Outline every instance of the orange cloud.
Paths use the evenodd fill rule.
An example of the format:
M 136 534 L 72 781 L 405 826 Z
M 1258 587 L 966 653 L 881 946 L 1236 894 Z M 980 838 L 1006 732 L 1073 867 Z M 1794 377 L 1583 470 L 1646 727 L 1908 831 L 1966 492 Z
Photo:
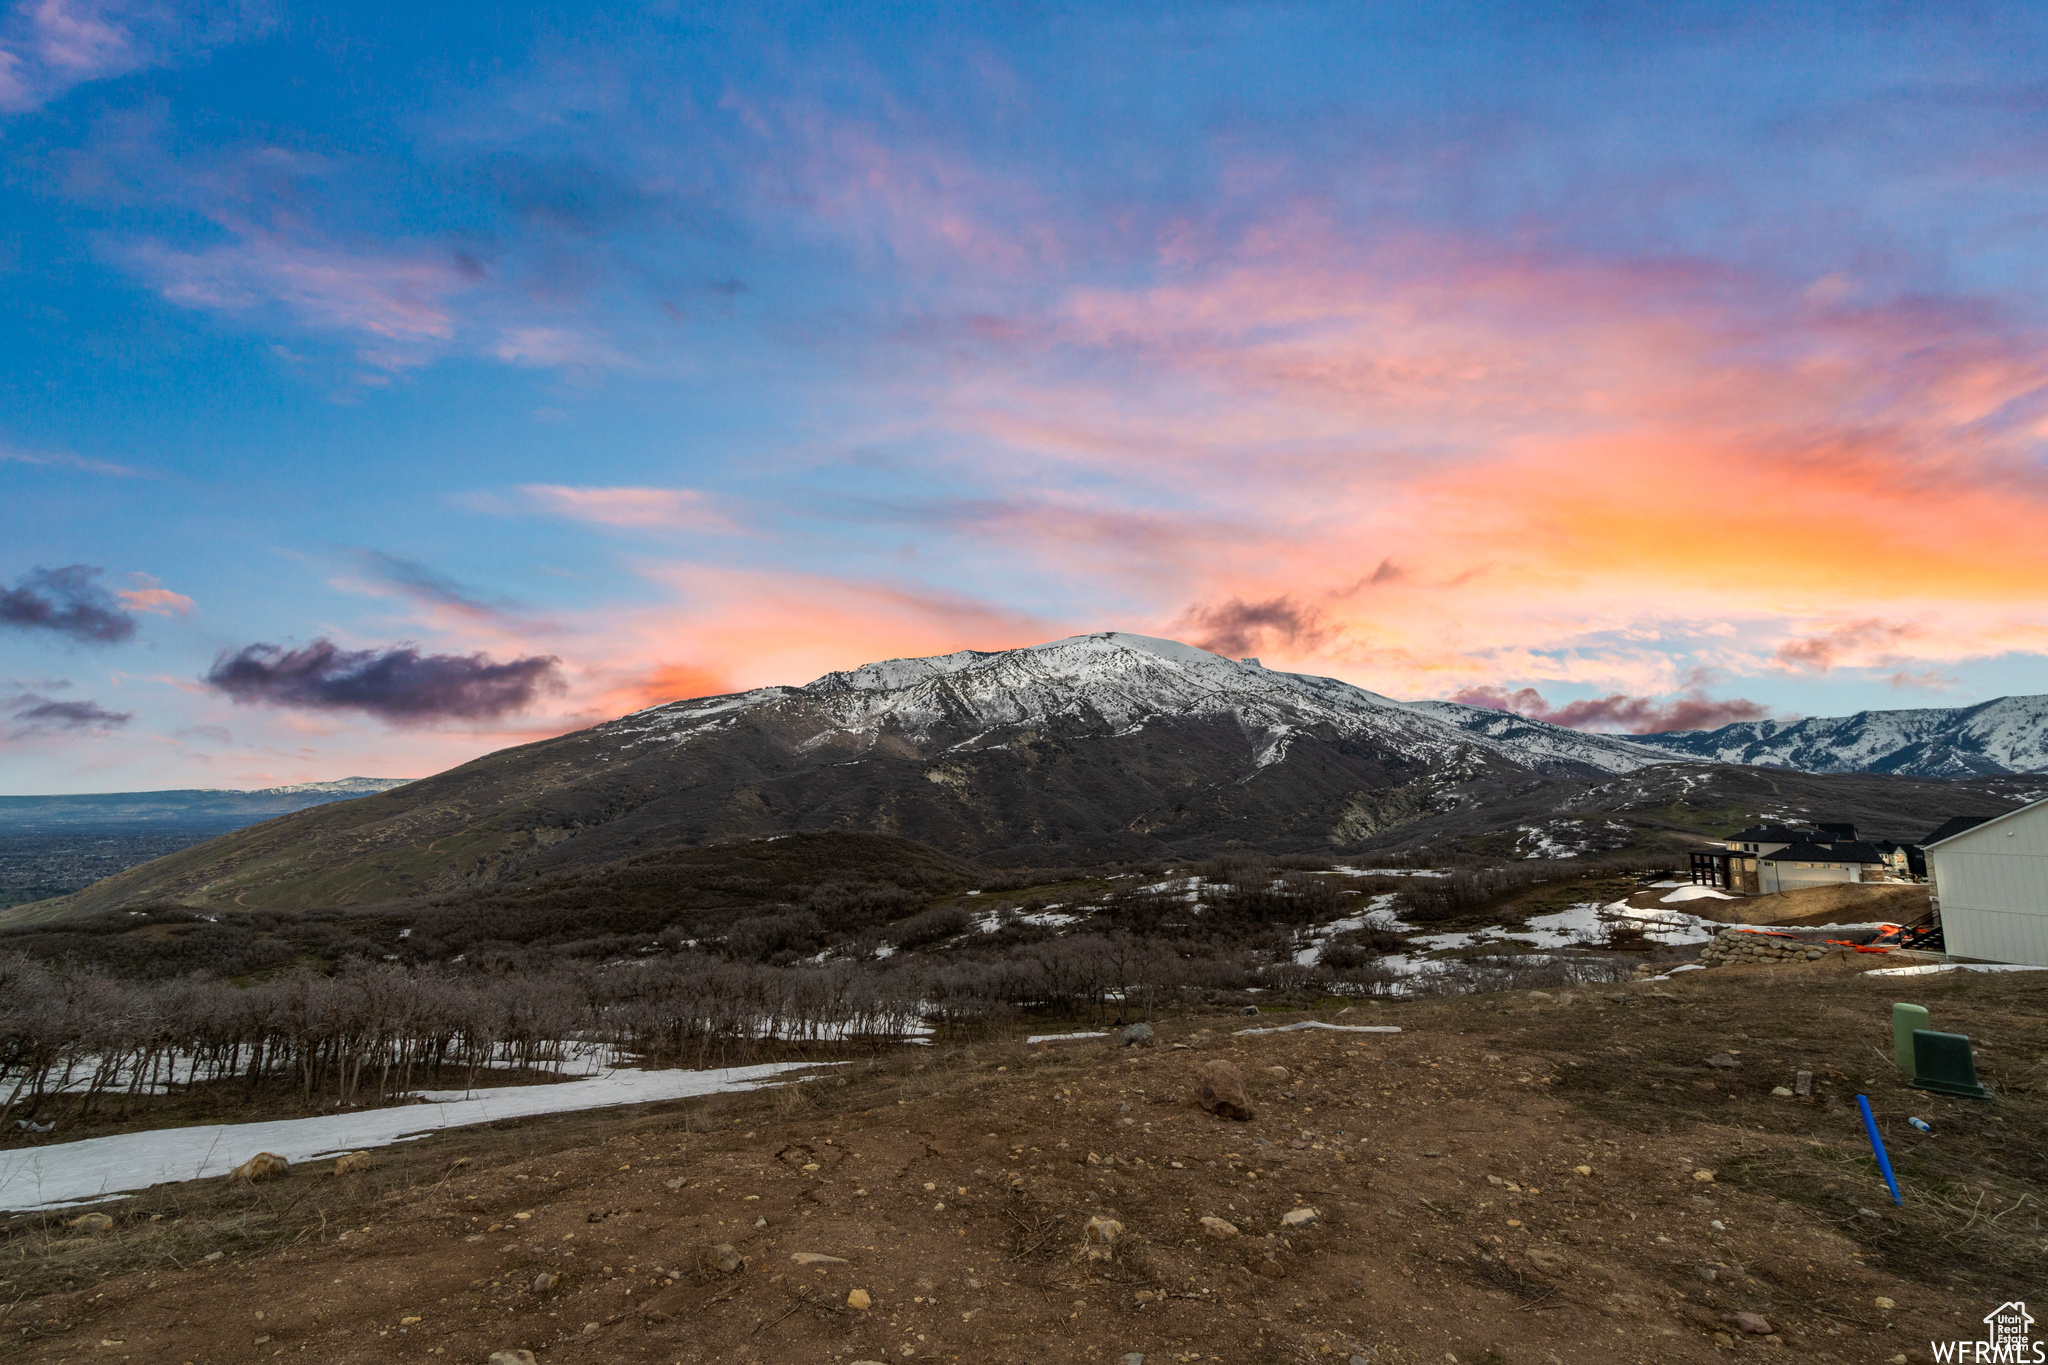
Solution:
M 1029 468 L 1044 494 L 1003 514 L 1033 532 L 1040 571 L 1065 576 L 1084 558 L 1093 577 L 1151 595 L 1153 627 L 1201 632 L 1219 609 L 1232 617 L 1220 638 L 1409 695 L 1506 677 L 1509 664 L 1558 678 L 1563 650 L 1598 652 L 1583 683 L 1670 692 L 1686 655 L 1747 672 L 1782 666 L 1777 649 L 1833 622 L 1879 619 L 1908 636 L 1885 655 L 1935 660 L 2039 646 L 2048 638 L 2048 492 L 2029 403 L 2048 382 L 2048 344 L 1974 304 L 1846 305 L 1845 295 L 1683 262 L 1648 266 L 1472 251 L 1453 241 L 1343 237 L 1309 214 L 1163 263 L 1155 285 L 1076 288 L 1049 318 L 979 332 L 987 363 L 931 395 L 952 422 L 989 440 L 1002 469 Z

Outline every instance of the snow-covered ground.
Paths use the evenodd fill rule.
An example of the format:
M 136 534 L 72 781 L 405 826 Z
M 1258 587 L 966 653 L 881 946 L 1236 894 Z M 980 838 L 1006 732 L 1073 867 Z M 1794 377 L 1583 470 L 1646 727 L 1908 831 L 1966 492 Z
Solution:
M 1964 963 L 1930 963 L 1911 967 L 1878 969 L 1864 974 L 1873 977 L 1891 977 L 1929 975 L 1955 970 L 1982 972 L 2031 971 L 2048 970 L 2048 967 L 2019 964 Z
M 1735 899 L 1734 895 L 1712 887 L 1701 885 L 1682 885 L 1660 897 L 1661 902 L 1667 904 L 1699 899 Z
M 0 1153 L 0 1210 L 25 1211 L 94 1201 L 137 1192 L 157 1183 L 223 1176 L 257 1152 L 270 1152 L 296 1163 L 417 1138 L 440 1130 L 527 1116 L 750 1090 L 777 1083 L 775 1077 L 816 1064 L 777 1063 L 711 1070 L 613 1071 L 581 1081 L 469 1091 L 425 1091 L 422 1103 L 293 1120 L 152 1130 Z

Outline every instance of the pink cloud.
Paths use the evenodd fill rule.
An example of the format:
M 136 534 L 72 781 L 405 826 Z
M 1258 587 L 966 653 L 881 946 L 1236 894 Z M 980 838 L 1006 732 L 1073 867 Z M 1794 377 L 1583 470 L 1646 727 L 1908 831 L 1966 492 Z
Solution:
M 130 609 L 165 616 L 186 616 L 194 607 L 193 598 L 161 587 L 148 587 L 134 590 L 120 590 L 116 594 Z
M 267 305 L 280 306 L 300 324 L 320 330 L 361 333 L 413 347 L 448 341 L 455 331 L 447 300 L 471 286 L 467 277 L 454 265 L 425 252 L 408 255 L 362 255 L 270 234 L 253 234 L 233 243 L 191 253 L 152 243 L 130 248 L 127 256 L 173 302 L 210 312 L 245 313 Z M 402 360 L 407 353 L 380 351 L 385 360 Z
M 1577 701 L 1555 708 L 1532 687 L 1509 692 L 1495 687 L 1473 687 L 1454 694 L 1450 701 L 1504 711 L 1572 729 L 1646 734 L 1684 730 L 1714 729 L 1733 722 L 1760 719 L 1768 714 L 1768 707 L 1743 699 L 1710 699 L 1696 692 L 1665 701 L 1621 694 Z

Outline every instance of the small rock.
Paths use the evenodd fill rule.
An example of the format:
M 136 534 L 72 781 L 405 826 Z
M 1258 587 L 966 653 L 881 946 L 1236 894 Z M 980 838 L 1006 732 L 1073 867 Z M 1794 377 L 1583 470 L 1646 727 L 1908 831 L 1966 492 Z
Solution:
M 585 1322 L 581 1333 L 586 1336 L 591 1336 L 596 1334 L 600 1331 L 601 1326 L 598 1322 Z
M 369 1151 L 355 1151 L 347 1154 L 337 1160 L 333 1174 L 338 1177 L 369 1168 L 373 1163 L 373 1157 Z
M 1709 1170 L 1699 1169 L 1692 1172 L 1692 1177 L 1695 1181 L 1703 1183 L 1712 1183 L 1715 1179 L 1715 1173 Z
M 1259 1008 L 1255 1005 L 1245 1005 L 1240 1011 L 1241 1016 L 1255 1016 L 1259 1014 Z
M 1584 1177 L 1591 1177 L 1594 1173 L 1593 1168 L 1588 1165 L 1580 1165 L 1573 1168 L 1575 1174 Z
M 1436 1150 L 1427 1150 L 1422 1153 L 1423 1157 L 1430 1159 L 1438 1159 L 1444 1156 L 1443 1152 Z
M 1287 1273 L 1286 1267 L 1275 1257 L 1269 1254 L 1254 1265 L 1255 1272 L 1268 1278 L 1276 1279 L 1285 1278 Z
M 1154 1030 L 1149 1023 L 1140 1022 L 1125 1028 L 1119 1035 L 1119 1044 L 1123 1047 L 1150 1045 L 1156 1040 Z
M 415 1315 L 402 1317 L 400 1321 L 401 1326 L 410 1326 L 419 1324 L 423 1321 L 422 1317 Z
M 1353 1354 L 1348 1357 L 1347 1365 L 1371 1365 L 1370 1360 L 1366 1356 L 1359 1354 Z
M 1125 1354 L 1122 1359 L 1121 1365 L 1144 1365 L 1146 1357 L 1142 1352 L 1131 1352 Z
M 845 1259 L 825 1254 L 812 1252 L 796 1252 L 791 1254 L 791 1260 L 795 1263 L 801 1265 L 848 1264 Z
M 849 1292 L 846 1302 L 849 1307 L 858 1310 L 866 1310 L 872 1307 L 872 1297 L 863 1289 L 855 1288 Z
M 1219 1217 L 1205 1216 L 1198 1221 L 1206 1235 L 1215 1240 L 1229 1240 L 1239 1236 L 1239 1229 L 1233 1224 Z
M 1767 1319 L 1757 1314 L 1747 1311 L 1730 1314 L 1726 1321 L 1732 1326 L 1746 1333 L 1761 1335 L 1773 1334 L 1774 1329 Z
M 1800 1071 L 1795 1074 L 1795 1094 L 1802 1097 L 1811 1095 L 1813 1088 L 1813 1073 L 1809 1071 Z
M 667 1189 L 674 1191 L 679 1191 L 683 1189 L 688 1182 L 686 1178 L 682 1177 L 678 1177 L 664 1182 Z
M 1197 1073 L 1196 1098 L 1201 1107 L 1220 1116 L 1241 1121 L 1250 1120 L 1254 1115 L 1242 1073 L 1234 1063 L 1219 1059 L 1204 1063 Z
M 270 1179 L 287 1174 L 289 1167 L 285 1159 L 272 1153 L 262 1152 L 254 1156 L 231 1172 L 231 1179 L 258 1181 Z
M 1896 1304 L 1894 1300 L 1888 1297 L 1878 1296 L 1873 1301 L 1875 1306 L 1880 1309 L 1885 1310 L 1891 1310 L 1895 1308 Z
M 115 1226 L 114 1220 L 109 1216 L 102 1213 L 87 1213 L 71 1220 L 65 1225 L 70 1229 L 96 1235 L 103 1235 L 112 1231 Z
M 1735 1346 L 1735 1340 L 1733 1336 L 1725 1332 L 1715 1332 L 1714 1339 L 1716 1346 L 1721 1349 L 1732 1350 Z
M 1790 1088 L 1781 1085 L 1774 1087 L 1770 1093 L 1774 1097 L 1793 1097 L 1795 1092 Z
M 538 1365 L 533 1352 L 525 1349 L 495 1351 L 488 1359 L 487 1365 Z
M 734 1245 L 728 1243 L 715 1245 L 705 1253 L 703 1260 L 706 1267 L 724 1274 L 738 1273 L 744 1267 L 745 1261 Z
M 1532 1247 L 1526 1253 L 1526 1257 L 1532 1266 L 1542 1273 L 1553 1276 L 1562 1274 L 1568 1268 L 1568 1260 L 1561 1254 L 1544 1247 Z
M 1266 1068 L 1267 1074 L 1282 1080 L 1288 1079 L 1292 1073 L 1284 1066 L 1277 1065 Z
M 1098 1215 L 1090 1218 L 1083 1231 L 1083 1254 L 1088 1259 L 1098 1260 L 1109 1259 L 1114 1253 L 1114 1245 L 1123 1234 L 1123 1225 L 1116 1220 Z
M 1713 1067 L 1727 1069 L 1737 1068 L 1741 1065 L 1738 1060 L 1724 1051 L 1706 1059 L 1706 1065 Z
M 1319 1216 L 1318 1211 L 1310 1207 L 1298 1207 L 1284 1214 L 1280 1221 L 1283 1226 L 1292 1227 L 1301 1226 L 1316 1221 Z
M 559 1277 L 551 1272 L 541 1272 L 532 1283 L 531 1289 L 535 1294 L 545 1293 L 553 1289 L 559 1282 Z

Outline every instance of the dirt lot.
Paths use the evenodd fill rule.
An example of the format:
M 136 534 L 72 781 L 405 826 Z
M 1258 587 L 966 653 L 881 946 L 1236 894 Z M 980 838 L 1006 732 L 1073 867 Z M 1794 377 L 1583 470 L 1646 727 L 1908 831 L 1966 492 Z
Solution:
M 166 1187 L 108 1208 L 118 1226 L 94 1239 L 43 1216 L 12 1221 L 0 1264 L 5 1338 L 25 1361 L 483 1363 L 493 1350 L 530 1348 L 545 1365 L 614 1361 L 1021 1362 L 1220 1361 L 1522 1362 L 1701 1361 L 1746 1353 L 1850 1362 L 1926 1359 L 1931 1338 L 1975 1337 L 1982 1315 L 2048 1279 L 2048 1235 L 2040 1218 L 2048 1112 L 2048 983 L 2030 975 L 1917 978 L 1906 988 L 1842 970 L 1721 968 L 1665 983 L 1359 1007 L 1325 1021 L 1401 1025 L 1401 1035 L 1233 1032 L 1307 1016 L 1162 1020 L 1153 1048 L 998 1041 L 889 1054 L 778 1092 L 462 1129 L 381 1153 L 376 1171 L 340 1179 L 303 1168 L 270 1185 Z M 1929 1006 L 1938 1026 L 1972 1034 L 1994 1104 L 1944 1100 L 1902 1086 L 1889 1067 L 1888 1005 L 1904 997 Z M 1259 1113 L 1250 1123 L 1218 1119 L 1191 1104 L 1195 1068 L 1220 1056 L 1244 1069 Z M 1871 1095 L 1909 1196 L 1895 1211 L 1874 1175 L 1853 1103 L 1857 1090 Z M 1080 1259 L 1084 1224 L 1101 1214 L 1125 1229 L 1108 1260 Z M 1814 1102 L 1772 1096 L 1800 1069 L 1817 1074 Z M 1767 1319 L 1770 1335 L 1740 1331 L 1735 1313 Z M 1227 1219 L 1240 1235 L 1212 1238 L 1201 1218 Z M 721 1269 L 721 1243 L 745 1260 Z
M 1929 917 L 1932 908 L 1929 890 L 1925 885 L 1880 883 L 1819 886 L 1770 895 L 1722 900 L 1704 898 L 1667 905 L 1661 898 L 1670 893 L 1668 888 L 1636 892 L 1627 899 L 1637 908 L 1670 908 L 1726 924 L 1808 927 L 1839 923 L 1888 922 L 1910 924 Z

